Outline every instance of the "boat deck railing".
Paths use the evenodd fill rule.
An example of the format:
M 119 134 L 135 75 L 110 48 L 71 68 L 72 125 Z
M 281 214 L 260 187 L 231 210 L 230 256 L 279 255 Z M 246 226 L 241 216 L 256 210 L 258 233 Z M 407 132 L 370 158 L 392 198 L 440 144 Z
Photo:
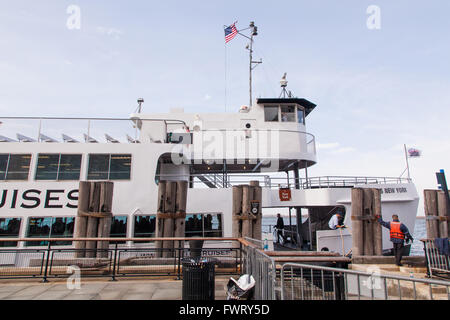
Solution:
M 191 180 L 191 187 L 196 188 L 206 187 L 213 188 L 230 188 L 237 185 L 247 184 L 251 181 L 258 181 L 260 186 L 265 188 L 276 189 L 282 188 L 301 189 L 332 188 L 351 188 L 357 185 L 402 184 L 413 182 L 410 178 L 392 177 L 375 177 L 353 176 L 330 176 L 302 178 L 288 177 L 283 177 L 270 175 L 234 174 L 227 174 L 219 173 L 217 174 L 203 174 L 181 175 L 158 175 L 157 179 L 163 180 L 176 178 L 181 179 Z
M 0 142 L 63 142 L 74 143 L 78 142 L 91 143 L 103 142 L 106 143 L 139 143 L 138 128 L 143 123 L 157 123 L 163 125 L 165 129 L 166 137 L 174 128 L 178 128 L 186 125 L 184 121 L 175 119 L 128 118 L 109 118 L 87 117 L 0 117 Z M 167 142 L 167 138 L 166 140 L 160 142 Z

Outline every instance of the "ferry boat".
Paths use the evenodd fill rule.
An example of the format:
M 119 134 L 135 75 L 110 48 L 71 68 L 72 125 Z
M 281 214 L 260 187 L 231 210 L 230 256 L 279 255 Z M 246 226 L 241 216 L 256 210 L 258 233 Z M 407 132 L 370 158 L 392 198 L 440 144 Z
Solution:
M 351 248 L 351 187 L 381 188 L 382 212 L 386 218 L 395 212 L 410 231 L 414 229 L 419 198 L 414 184 L 410 179 L 393 177 L 309 177 L 308 168 L 317 164 L 316 139 L 306 128 L 309 113 L 316 112 L 316 104 L 304 98 L 295 98 L 290 95 L 276 98 L 258 98 L 252 106 L 242 106 L 234 113 L 186 113 L 181 109 L 174 109 L 167 113 L 142 113 L 142 98 L 138 110 L 127 119 L 107 118 L 40 118 L 6 117 L 0 118 L 0 230 L 2 237 L 67 237 L 68 241 L 56 245 L 71 245 L 77 211 L 79 181 L 106 180 L 114 182 L 112 237 L 155 237 L 158 180 L 185 180 L 190 182 L 187 197 L 186 236 L 215 237 L 232 237 L 232 186 L 258 180 L 262 190 L 261 208 L 288 208 L 296 211 L 296 228 L 292 228 L 297 249 L 337 251 L 345 255 Z M 344 222 L 349 228 L 342 230 L 329 230 L 328 221 L 339 207 L 345 214 Z M 43 243 L 0 243 L 3 247 L 40 247 Z M 383 229 L 383 245 L 385 250 L 391 249 L 388 231 Z M 290 199 L 280 198 L 280 189 L 290 189 Z M 302 221 L 302 213 L 308 212 L 307 221 Z M 140 246 L 129 241 L 126 246 Z

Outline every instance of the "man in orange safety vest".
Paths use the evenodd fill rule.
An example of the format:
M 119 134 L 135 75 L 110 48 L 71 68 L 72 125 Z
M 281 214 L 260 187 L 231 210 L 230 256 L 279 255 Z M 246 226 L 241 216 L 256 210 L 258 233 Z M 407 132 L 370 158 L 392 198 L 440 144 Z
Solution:
M 414 239 L 410 234 L 408 228 L 404 224 L 399 221 L 398 215 L 394 214 L 392 216 L 392 222 L 387 222 L 383 221 L 381 216 L 378 216 L 378 222 L 383 226 L 390 230 L 390 239 L 393 243 L 393 247 L 394 255 L 396 259 L 396 266 L 402 266 L 401 261 L 403 254 L 404 242 L 405 238 L 408 244 L 409 240 L 413 241 Z

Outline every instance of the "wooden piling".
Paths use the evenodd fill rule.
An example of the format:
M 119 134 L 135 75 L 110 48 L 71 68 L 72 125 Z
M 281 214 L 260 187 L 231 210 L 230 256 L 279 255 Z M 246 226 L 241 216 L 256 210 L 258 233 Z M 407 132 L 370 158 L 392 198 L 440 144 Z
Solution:
M 364 249 L 364 255 L 368 256 L 372 256 L 374 253 L 373 229 L 373 216 L 374 218 L 373 211 L 374 213 L 373 206 L 373 193 L 372 189 L 368 188 L 363 188 L 363 207 L 364 205 L 363 215 L 365 219 L 363 221 L 363 231 L 364 245 L 363 243 Z
M 186 211 L 187 201 L 188 181 L 176 181 L 176 194 L 175 215 L 176 213 L 174 236 L 177 237 L 185 237 L 185 225 Z M 180 249 L 184 248 L 184 241 L 179 241 L 174 244 L 175 249 Z
M 104 213 L 104 217 L 99 218 L 98 225 L 97 236 L 104 238 L 110 238 L 110 233 L 112 221 L 112 211 L 113 189 L 113 182 L 102 182 L 101 185 L 99 212 Z M 97 249 L 106 250 L 104 251 L 97 251 L 97 257 L 102 258 L 108 258 L 108 252 L 106 251 L 109 247 L 109 241 L 97 241 Z
M 174 231 L 175 227 L 174 222 L 174 218 L 176 202 L 176 187 L 177 185 L 175 181 L 168 181 L 166 184 L 165 200 L 164 203 L 165 209 L 165 213 L 170 216 L 166 217 L 164 223 L 164 237 L 174 237 Z M 163 249 L 165 249 L 163 252 L 163 257 L 173 257 L 173 251 L 174 245 L 173 241 L 163 241 Z
M 164 219 L 163 219 L 159 216 L 165 212 L 164 204 L 165 202 L 166 185 L 166 181 L 160 180 L 158 186 L 158 196 L 157 209 L 156 232 L 156 238 L 160 238 L 164 236 Z M 158 249 L 162 249 L 163 247 L 163 242 L 159 240 L 155 242 L 155 248 Z M 157 250 L 157 256 L 160 257 L 162 256 L 160 250 Z
M 242 186 L 233 186 L 232 189 L 232 236 L 236 238 L 238 238 L 242 236 L 242 229 L 241 220 L 239 218 L 242 212 Z
M 253 200 L 255 201 L 259 201 L 259 209 L 257 213 L 255 214 L 256 218 L 252 222 L 252 238 L 260 240 L 262 240 L 262 189 L 259 185 L 259 181 L 250 181 L 250 185 L 254 187 L 253 196 Z
M 253 187 L 247 185 L 243 185 L 242 188 L 242 237 L 252 237 L 252 223 L 250 213 L 250 201 L 252 200 L 253 196 Z
M 88 217 L 87 230 L 86 237 L 94 238 L 97 237 L 98 222 L 98 218 L 96 217 Z M 88 258 L 92 258 L 96 256 L 96 246 L 97 242 L 95 241 L 86 241 L 86 255 L 84 255 Z
M 450 214 L 448 205 L 447 198 L 444 191 L 438 191 L 437 194 L 438 211 L 439 219 L 439 237 L 442 238 L 449 238 L 450 236 L 449 232 L 450 230 Z
M 438 210 L 437 205 L 437 190 L 424 190 L 424 204 L 425 214 L 426 218 L 427 238 L 432 239 L 438 238 L 439 236 Z
M 383 252 L 382 235 L 382 226 L 378 221 L 374 221 L 373 226 L 374 251 L 374 255 L 379 256 L 381 256 Z M 382 216 L 381 205 L 381 189 L 373 189 L 374 212 L 374 216 Z
M 361 218 L 363 215 L 363 200 L 364 192 L 362 188 L 353 188 L 351 192 L 351 202 L 352 208 L 351 206 L 352 228 L 352 256 L 359 256 L 363 255 L 364 251 L 363 224 Z
M 87 220 L 88 220 L 87 216 L 84 216 L 80 213 L 89 211 L 90 187 L 90 183 L 85 181 L 80 181 L 79 186 L 78 207 L 78 211 L 77 216 L 75 220 L 75 231 L 74 233 L 76 238 L 85 238 L 87 230 Z M 85 251 L 81 251 L 86 247 L 86 241 L 75 241 L 75 250 L 76 248 L 75 257 L 77 258 L 81 258 L 85 257 Z

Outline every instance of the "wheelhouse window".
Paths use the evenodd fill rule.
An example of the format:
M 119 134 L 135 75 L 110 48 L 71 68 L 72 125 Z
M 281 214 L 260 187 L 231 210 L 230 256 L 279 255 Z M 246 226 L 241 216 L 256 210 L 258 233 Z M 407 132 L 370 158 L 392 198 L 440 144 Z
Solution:
M 72 238 L 74 229 L 75 217 L 29 217 L 26 235 L 29 238 Z M 46 241 L 32 241 L 26 243 L 26 246 L 44 246 L 49 243 Z M 71 245 L 73 241 L 52 241 L 52 244 L 57 245 Z
M 305 122 L 304 123 L 305 118 L 304 115 L 304 111 L 301 107 L 297 107 L 297 122 L 300 123 L 304 124 Z
M 0 180 L 27 180 L 28 178 L 31 158 L 31 154 L 0 154 Z
M 88 175 L 87 180 L 129 180 L 131 171 L 131 154 L 90 154 L 89 156 Z
M 127 216 L 113 216 L 111 226 L 110 237 L 125 238 L 127 234 Z M 125 241 L 119 241 L 116 243 L 125 243 Z
M 21 218 L 0 218 L 0 238 L 18 238 L 19 236 L 20 226 L 21 222 Z M 9 241 L 5 242 L 0 242 L 0 247 L 13 247 L 17 246 L 17 242 L 11 241 L 12 242 Z
M 280 121 L 278 119 L 279 107 L 277 106 L 266 106 L 264 107 L 265 121 L 268 122 L 276 122 Z
M 134 237 L 141 238 L 151 237 L 155 237 L 156 233 L 156 217 L 155 215 L 152 215 L 148 216 L 135 216 L 134 221 Z M 141 243 L 143 242 L 138 242 Z
M 222 214 L 191 214 L 186 216 L 185 231 L 185 237 L 222 237 Z
M 281 121 L 284 122 L 295 122 L 295 106 L 281 106 Z

